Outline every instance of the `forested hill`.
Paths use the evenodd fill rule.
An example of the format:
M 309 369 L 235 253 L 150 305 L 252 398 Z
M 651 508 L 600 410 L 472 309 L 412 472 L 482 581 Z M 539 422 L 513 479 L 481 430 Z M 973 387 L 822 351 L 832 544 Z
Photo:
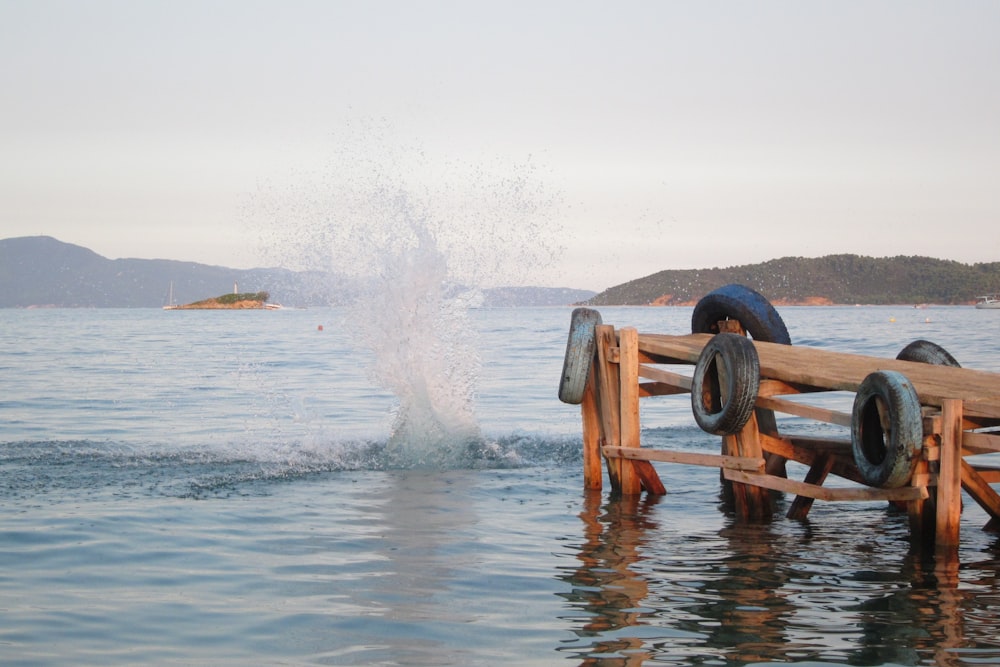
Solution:
M 918 256 L 903 256 L 879 258 L 842 254 L 816 258 L 786 257 L 762 263 L 722 268 L 687 270 L 666 270 L 607 289 L 584 303 L 588 305 L 690 305 L 712 290 L 730 283 L 741 283 L 756 290 L 775 303 L 800 304 L 963 304 L 974 303 L 976 296 L 1000 291 L 1000 262 L 969 264 Z

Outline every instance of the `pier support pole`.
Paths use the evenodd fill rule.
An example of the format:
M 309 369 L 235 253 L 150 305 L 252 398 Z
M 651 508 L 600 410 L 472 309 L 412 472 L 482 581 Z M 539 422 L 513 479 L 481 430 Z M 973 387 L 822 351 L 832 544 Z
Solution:
M 588 386 L 592 387 L 592 397 L 584 392 L 584 407 L 585 487 L 599 488 L 599 463 L 595 464 L 588 453 L 605 446 L 619 448 L 623 447 L 640 448 L 639 387 L 639 354 L 637 329 L 627 327 L 616 333 L 613 326 L 601 324 L 595 327 L 596 353 L 593 374 Z M 665 489 L 650 461 L 612 455 L 606 457 L 608 476 L 614 493 L 629 496 L 641 494 L 643 490 L 656 495 L 665 494 Z
M 618 447 L 621 443 L 620 382 L 617 341 L 614 326 L 601 324 L 595 327 L 597 355 L 596 374 L 597 403 L 599 407 L 602 445 Z M 614 493 L 623 493 L 623 472 L 622 459 L 610 457 L 607 461 L 608 476 Z
M 938 478 L 935 531 L 935 547 L 939 555 L 956 548 L 959 544 L 961 503 L 963 401 L 959 399 L 943 399 L 942 404 L 940 468 Z
M 641 429 L 639 403 L 639 360 L 638 331 L 630 326 L 619 330 L 619 365 L 620 385 L 621 443 L 622 447 L 640 448 L 641 443 L 640 433 Z M 622 471 L 623 494 L 637 494 L 644 490 L 652 495 L 664 495 L 666 491 L 656 471 L 651 462 L 637 459 L 621 459 Z
M 619 354 L 620 446 L 625 447 L 640 447 L 640 420 L 638 398 L 638 334 L 636 328 L 626 327 L 619 330 Z M 618 458 L 616 462 L 619 469 L 620 491 L 623 495 L 635 495 L 642 492 L 641 480 L 631 459 Z
M 736 514 L 743 521 L 765 521 L 771 519 L 773 514 L 773 505 L 770 491 L 763 487 L 737 482 L 731 482 Z M 733 435 L 723 436 L 723 454 L 742 457 L 762 458 L 763 452 L 760 441 L 756 415 L 752 415 L 740 432 Z
M 581 407 L 583 443 L 583 467 L 584 489 L 589 490 L 601 490 L 603 482 L 603 469 L 600 449 L 601 441 L 600 411 L 596 394 L 596 371 L 592 362 L 589 378 L 585 386 Z
M 936 488 L 931 486 L 931 493 L 930 497 L 911 500 L 906 502 L 906 508 L 908 513 L 911 541 L 911 545 L 915 547 L 923 547 L 933 543 L 935 532 L 936 508 Z M 921 479 L 925 485 L 930 475 L 930 466 L 928 460 L 922 458 L 916 465 L 913 476 L 914 480 Z M 939 456 L 940 446 L 936 444 L 935 448 Z M 927 439 L 925 439 L 925 452 L 927 448 Z

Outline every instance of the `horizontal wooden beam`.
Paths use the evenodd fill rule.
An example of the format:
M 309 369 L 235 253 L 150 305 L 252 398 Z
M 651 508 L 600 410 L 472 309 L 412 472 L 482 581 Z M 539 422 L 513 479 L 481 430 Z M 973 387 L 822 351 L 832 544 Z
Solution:
M 764 471 L 765 462 L 763 458 L 745 457 L 689 452 L 621 447 L 617 446 L 603 446 L 602 451 L 607 458 L 622 458 L 702 466 L 736 470 L 753 471 Z
M 728 480 L 826 501 L 887 501 L 891 500 L 904 501 L 925 499 L 930 497 L 926 487 L 906 486 L 894 489 L 862 488 L 830 488 L 771 475 L 727 469 L 723 471 L 724 477 Z
M 691 377 L 646 364 L 639 364 L 639 376 L 648 379 L 676 387 L 680 390 L 689 392 L 692 384 L 692 379 Z
M 683 394 L 690 391 L 673 385 L 660 382 L 640 382 L 638 392 L 640 397 L 646 397 Z
M 774 410 L 774 411 L 847 427 L 851 427 L 851 414 L 807 405 L 787 400 L 768 397 L 758 397 L 755 403 L 756 407 Z
M 979 453 L 1000 452 L 1000 435 L 964 431 L 962 437 L 962 448 L 969 453 Z
M 764 396 L 791 395 L 805 393 L 827 392 L 828 390 L 824 388 L 794 383 L 785 382 L 781 380 L 769 378 L 761 378 L 759 389 L 759 395 Z

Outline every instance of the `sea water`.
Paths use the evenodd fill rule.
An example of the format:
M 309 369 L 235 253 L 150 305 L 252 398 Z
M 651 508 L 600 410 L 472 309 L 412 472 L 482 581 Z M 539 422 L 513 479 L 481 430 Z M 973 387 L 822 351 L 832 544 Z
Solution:
M 720 500 L 718 470 L 666 465 L 658 467 L 669 494 L 660 498 L 622 499 L 582 490 L 579 410 L 556 399 L 571 308 L 471 309 L 459 350 L 477 357 L 456 411 L 464 436 L 447 444 L 445 455 L 428 457 L 419 430 L 400 430 L 401 407 L 413 385 L 386 386 L 352 309 L 260 311 L 4 310 L 0 320 L 0 665 L 552 665 L 759 665 L 1000 665 L 1000 539 L 981 530 L 988 517 L 966 497 L 958 579 L 943 579 L 909 548 L 907 518 L 879 503 L 816 503 L 807 520 L 740 526 Z M 797 307 L 780 309 L 795 343 L 892 358 L 909 341 L 923 337 L 943 345 L 966 367 L 1000 371 L 996 313 L 960 307 Z M 642 437 L 645 445 L 717 453 L 718 440 L 695 427 L 688 396 L 673 396 L 642 403 Z M 687 333 L 692 312 L 686 308 L 603 308 L 604 322 L 660 333 Z M 826 429 L 792 418 L 788 427 Z

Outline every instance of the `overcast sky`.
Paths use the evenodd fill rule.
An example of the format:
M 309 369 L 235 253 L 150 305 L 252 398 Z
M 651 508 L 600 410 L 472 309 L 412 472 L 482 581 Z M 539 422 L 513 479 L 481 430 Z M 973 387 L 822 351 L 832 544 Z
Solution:
M 370 172 L 393 173 L 392 182 L 426 200 L 455 253 L 460 245 L 541 244 L 547 253 L 497 268 L 491 282 L 601 289 L 663 269 L 731 266 L 782 257 L 853 253 L 877 256 L 923 255 L 967 262 L 1000 261 L 1000 1 L 589 2 L 580 0 L 483 2 L 234 0 L 104 1 L 0 0 L 0 237 L 47 234 L 111 257 L 171 258 L 238 267 L 275 263 L 260 247 L 287 242 L 287 230 L 341 226 L 345 181 L 353 194 L 373 184 Z M 353 235 L 359 253 L 375 252 L 380 240 Z M 409 184 L 406 169 L 420 173 L 420 187 Z M 296 200 L 316 192 L 309 206 Z

